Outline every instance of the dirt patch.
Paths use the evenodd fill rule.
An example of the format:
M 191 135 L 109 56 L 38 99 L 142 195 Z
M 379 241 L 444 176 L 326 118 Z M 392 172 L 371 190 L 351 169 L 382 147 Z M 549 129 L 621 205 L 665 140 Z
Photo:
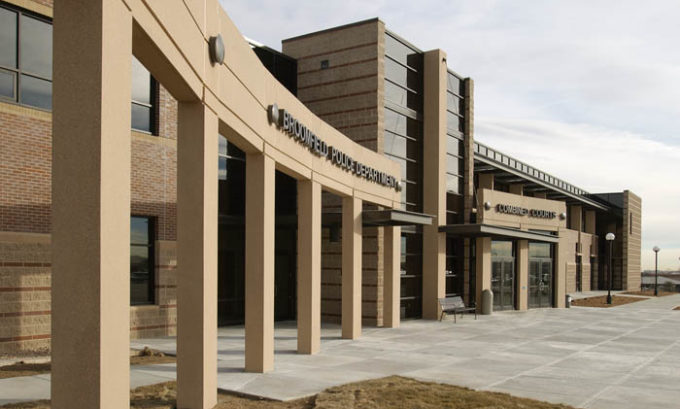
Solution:
M 574 409 L 570 406 L 555 404 L 517 397 L 502 393 L 473 390 L 455 386 L 419 381 L 407 378 L 393 376 L 384 378 L 349 384 L 328 389 L 314 396 L 292 401 L 282 402 L 250 398 L 223 393 L 219 393 L 217 409 L 387 409 L 465 409 L 482 408 L 515 409 Z M 166 409 L 175 408 L 176 382 L 168 382 L 134 389 L 131 393 L 131 408 Z M 26 409 L 49 409 L 49 402 L 41 402 L 6 405 L 1 408 Z
M 652 297 L 654 296 L 654 291 L 652 290 L 645 290 L 641 291 L 631 291 L 622 293 L 622 294 L 631 295 L 645 296 Z M 677 294 L 679 293 L 663 291 L 659 291 L 657 296 L 667 296 Z
M 636 302 L 645 300 L 645 298 L 620 296 L 614 295 L 612 298 L 612 304 L 606 304 L 607 296 L 605 295 L 599 296 L 586 298 L 573 300 L 571 306 L 588 307 L 596 307 L 607 308 Z
M 15 377 L 28 376 L 50 373 L 51 369 L 51 362 L 34 363 L 19 361 L 11 365 L 0 366 L 0 379 Z M 146 348 L 137 355 L 130 357 L 130 365 L 146 365 L 170 363 L 176 362 L 176 357 L 167 356 L 161 352 Z
M 680 306 L 678 306 L 673 309 L 675 310 L 680 310 Z

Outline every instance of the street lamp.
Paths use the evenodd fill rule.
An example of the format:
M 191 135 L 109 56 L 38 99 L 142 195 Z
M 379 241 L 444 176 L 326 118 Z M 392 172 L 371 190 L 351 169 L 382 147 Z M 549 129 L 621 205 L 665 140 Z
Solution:
M 609 243 L 609 255 L 608 264 L 609 274 L 608 287 L 607 304 L 611 305 L 612 303 L 611 288 L 612 290 L 612 260 L 613 242 L 615 238 L 615 234 L 610 232 L 606 234 L 606 239 Z
M 655 279 L 654 296 L 658 296 L 658 253 L 661 249 L 657 246 L 653 246 L 653 250 L 655 253 Z

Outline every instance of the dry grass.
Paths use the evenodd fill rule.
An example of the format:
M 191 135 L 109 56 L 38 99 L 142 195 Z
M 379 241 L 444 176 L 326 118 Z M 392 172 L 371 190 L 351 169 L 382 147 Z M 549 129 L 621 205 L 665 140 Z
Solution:
M 607 308 L 642 301 L 646 298 L 620 296 L 614 295 L 612 298 L 612 304 L 607 304 L 606 300 L 607 296 L 605 295 L 599 296 L 586 298 L 573 300 L 571 306 L 588 307 L 594 307 Z
M 218 398 L 219 402 L 215 409 L 436 409 L 574 409 L 570 406 L 555 404 L 517 397 L 501 393 L 474 390 L 448 385 L 418 381 L 407 378 L 393 376 L 384 378 L 349 384 L 328 389 L 314 396 L 292 401 L 282 402 L 251 398 L 221 393 Z M 135 389 L 131 393 L 131 407 L 147 409 L 170 409 L 175 408 L 176 382 L 169 382 Z M 7 405 L 1 408 L 26 409 L 49 409 L 49 402 Z
M 644 290 L 640 291 L 629 291 L 621 294 L 632 295 L 645 296 L 650 297 L 654 297 L 654 291 L 652 290 Z M 659 291 L 657 296 L 667 296 L 676 294 L 678 293 L 673 292 L 663 291 Z
M 37 363 L 31 363 L 20 361 L 13 364 L 0 367 L 0 379 L 15 377 L 28 376 L 50 373 L 51 369 L 51 362 Z M 130 357 L 130 365 L 147 365 L 169 363 L 177 362 L 174 357 L 166 356 L 161 352 L 146 348 L 137 355 Z

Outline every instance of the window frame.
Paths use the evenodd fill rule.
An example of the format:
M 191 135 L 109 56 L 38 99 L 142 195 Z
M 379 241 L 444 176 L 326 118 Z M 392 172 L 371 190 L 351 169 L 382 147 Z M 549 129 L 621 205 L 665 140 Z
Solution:
M 148 250 L 148 263 L 149 277 L 148 281 L 149 285 L 148 292 L 148 301 L 138 302 L 133 301 L 132 296 L 132 292 L 130 292 L 130 305 L 135 306 L 156 305 L 157 301 L 155 283 L 156 285 L 156 274 L 155 257 L 156 251 L 155 247 L 156 237 L 156 217 L 146 215 L 132 214 L 130 220 L 131 223 L 133 218 L 142 218 L 148 220 L 148 243 L 145 245 L 132 242 L 132 237 L 130 237 L 130 248 L 135 247 L 146 247 Z M 131 272 L 131 264 L 130 267 L 130 282 L 132 279 Z
M 16 29 L 16 67 L 0 66 L 0 70 L 7 71 L 14 74 L 14 98 L 0 96 L 0 101 L 46 112 L 52 112 L 52 108 L 48 109 L 24 103 L 21 102 L 21 77 L 23 75 L 40 80 L 49 82 L 51 90 L 50 97 L 52 96 L 52 89 L 53 79 L 44 77 L 29 71 L 25 71 L 21 66 L 21 33 L 22 15 L 26 16 L 47 24 L 53 27 L 53 20 L 46 16 L 4 2 L 0 2 L 0 8 L 13 12 L 17 14 Z

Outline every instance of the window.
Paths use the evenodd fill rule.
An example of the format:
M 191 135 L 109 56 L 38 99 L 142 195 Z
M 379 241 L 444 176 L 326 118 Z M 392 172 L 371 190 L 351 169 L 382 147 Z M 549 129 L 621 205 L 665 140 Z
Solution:
M 130 261 L 130 273 L 131 281 L 130 285 L 131 305 L 155 304 L 154 277 L 154 262 L 155 258 L 154 253 L 154 226 L 153 219 L 146 217 L 141 217 L 133 216 L 131 219 L 131 238 Z
M 133 56 L 132 59 L 132 91 L 131 120 L 131 128 L 138 131 L 151 133 L 155 133 L 155 96 L 156 82 L 146 68 Z
M 20 11 L 0 6 L 0 99 L 14 102 L 50 111 L 52 107 L 52 26 L 51 22 Z

